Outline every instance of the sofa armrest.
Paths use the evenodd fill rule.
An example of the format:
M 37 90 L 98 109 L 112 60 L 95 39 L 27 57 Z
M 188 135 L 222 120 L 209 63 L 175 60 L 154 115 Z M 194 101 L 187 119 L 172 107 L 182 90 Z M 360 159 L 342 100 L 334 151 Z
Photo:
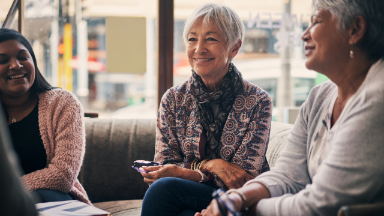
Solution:
M 274 167 L 277 160 L 280 155 L 280 152 L 284 149 L 287 142 L 287 138 L 290 133 L 293 126 L 292 124 L 283 123 L 272 121 L 271 124 L 271 128 L 269 141 L 268 148 L 266 154 L 267 159 L 270 167 Z
M 375 216 L 384 215 L 384 202 L 380 202 L 382 203 L 364 204 L 359 204 L 355 205 L 343 206 L 341 207 L 338 213 L 338 216 Z

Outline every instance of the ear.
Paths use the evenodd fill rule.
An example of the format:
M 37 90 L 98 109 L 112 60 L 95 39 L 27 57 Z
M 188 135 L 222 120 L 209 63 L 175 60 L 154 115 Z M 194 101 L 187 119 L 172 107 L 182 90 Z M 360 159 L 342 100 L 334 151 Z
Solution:
M 353 45 L 359 43 L 363 38 L 367 30 L 367 23 L 364 17 L 360 15 L 355 17 L 350 28 L 348 32 L 350 38 L 349 39 L 349 44 Z
M 242 44 L 242 42 L 243 41 L 239 40 L 232 46 L 229 57 L 232 58 L 234 58 L 238 53 Z

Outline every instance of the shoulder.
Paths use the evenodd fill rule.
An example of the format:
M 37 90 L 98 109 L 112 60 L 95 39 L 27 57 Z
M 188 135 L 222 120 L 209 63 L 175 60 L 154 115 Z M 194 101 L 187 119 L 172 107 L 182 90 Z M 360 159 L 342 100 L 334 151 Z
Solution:
M 162 101 L 172 101 L 179 102 L 185 100 L 183 99 L 189 95 L 190 95 L 189 84 L 188 86 L 189 81 L 185 81 L 184 83 L 174 86 L 167 90 L 162 97 Z
M 272 103 L 272 101 L 270 95 L 263 89 L 248 81 L 243 79 L 243 95 L 247 98 L 252 98 L 257 100 L 255 101 Z
M 384 103 L 384 59 L 380 60 L 373 65 L 369 71 L 367 76 L 365 80 L 358 91 L 357 92 L 356 96 L 365 102 L 378 103 Z
M 317 107 L 323 106 L 324 104 L 328 105 L 329 104 L 324 102 L 329 101 L 333 98 L 333 95 L 337 93 L 338 86 L 330 80 L 323 83 L 312 88 L 307 98 L 305 103 L 308 105 Z
M 69 91 L 62 89 L 57 88 L 59 89 L 55 89 L 49 90 L 39 94 L 39 105 L 50 107 L 61 108 L 69 108 L 73 109 L 73 108 L 77 109 L 81 109 L 81 105 L 79 101 L 74 94 Z

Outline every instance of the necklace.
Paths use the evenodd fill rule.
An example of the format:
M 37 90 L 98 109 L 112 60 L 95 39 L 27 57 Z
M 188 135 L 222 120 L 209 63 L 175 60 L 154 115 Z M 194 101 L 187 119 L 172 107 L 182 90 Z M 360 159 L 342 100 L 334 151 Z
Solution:
M 17 118 L 18 118 L 24 114 L 27 109 L 26 109 L 30 104 L 31 100 L 32 101 L 29 97 L 28 102 L 23 108 L 23 111 L 17 116 L 10 117 L 9 116 L 8 121 L 11 120 L 11 124 L 15 123 L 17 122 Z

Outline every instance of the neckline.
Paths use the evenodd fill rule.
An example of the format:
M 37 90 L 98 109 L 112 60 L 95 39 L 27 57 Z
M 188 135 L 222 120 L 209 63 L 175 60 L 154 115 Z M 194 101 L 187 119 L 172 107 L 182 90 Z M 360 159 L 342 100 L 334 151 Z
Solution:
M 333 115 L 333 111 L 335 103 L 338 97 L 338 93 L 337 90 L 328 108 L 325 119 L 327 128 L 329 130 L 333 129 L 338 123 L 342 117 L 345 112 L 345 111 L 349 106 L 351 102 L 354 98 L 357 92 L 354 93 L 348 100 L 341 113 L 339 117 L 333 126 L 331 124 L 331 120 Z
M 38 106 L 39 102 L 37 102 L 35 106 L 31 112 L 25 117 L 19 121 L 17 121 L 8 125 L 9 126 L 15 125 L 15 126 L 26 121 L 32 117 L 34 115 L 32 114 L 38 113 Z

